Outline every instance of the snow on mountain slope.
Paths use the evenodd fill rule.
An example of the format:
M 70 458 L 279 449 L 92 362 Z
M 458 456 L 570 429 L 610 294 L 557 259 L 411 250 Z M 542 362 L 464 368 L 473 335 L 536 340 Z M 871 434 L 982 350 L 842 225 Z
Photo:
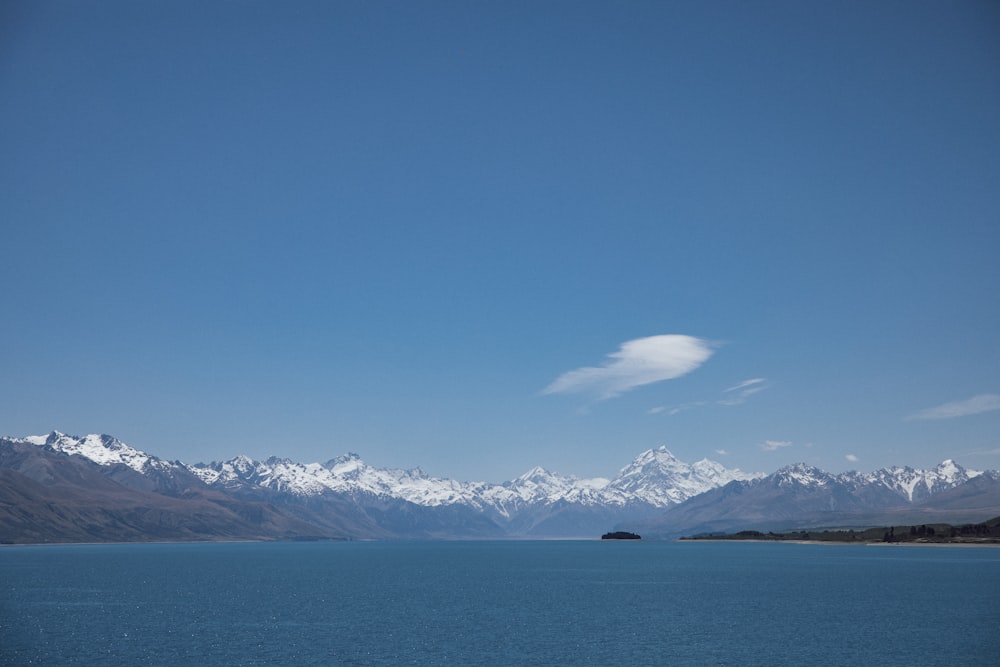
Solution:
M 845 473 L 841 477 L 846 479 L 852 476 L 860 482 L 881 485 L 901 495 L 911 502 L 925 498 L 942 491 L 955 487 L 983 474 L 983 472 L 965 468 L 948 458 L 931 470 L 916 470 L 910 467 L 895 467 L 885 468 L 869 473 Z
M 804 463 L 791 464 L 780 469 L 767 478 L 778 487 L 794 485 L 814 489 L 830 486 L 837 486 L 856 494 L 865 488 L 871 491 L 888 491 L 900 496 L 910 503 L 964 483 L 982 474 L 980 471 L 968 470 L 949 459 L 930 470 L 919 470 L 909 467 L 896 467 L 884 468 L 870 473 L 850 471 L 835 475 Z
M 242 455 L 229 461 L 193 465 L 188 468 L 207 483 L 228 488 L 245 484 L 257 485 L 277 492 L 306 497 L 327 493 L 366 494 L 382 498 L 396 498 L 424 506 L 437 506 L 471 501 L 467 485 L 453 480 L 430 477 L 421 470 L 381 469 L 368 466 L 357 454 L 350 453 L 323 464 L 311 463 L 305 464 L 275 457 L 259 462 Z
M 475 490 L 485 506 L 490 507 L 508 519 L 527 507 L 551 505 L 562 502 L 576 503 L 586 506 L 608 505 L 623 506 L 627 500 L 612 492 L 605 491 L 610 481 L 604 478 L 581 479 L 574 477 L 556 474 L 539 467 L 535 467 L 517 478 L 499 485 L 493 484 L 479 484 Z
M 744 473 L 736 469 L 728 469 L 716 462 L 705 459 L 690 465 L 678 460 L 664 445 L 655 450 L 647 450 L 636 457 L 629 465 L 622 468 L 618 476 L 608 485 L 608 490 L 618 492 L 624 496 L 639 499 L 658 508 L 679 503 L 689 498 L 735 480 L 748 480 L 764 477 L 759 473 Z
M 207 483 L 228 486 L 236 484 L 254 484 L 276 491 L 301 496 L 317 495 L 328 492 L 352 494 L 369 494 L 377 497 L 402 499 L 423 506 L 463 504 L 480 509 L 491 509 L 507 518 L 526 507 L 562 503 L 575 503 L 586 506 L 605 506 L 622 507 L 629 504 L 644 504 L 661 507 L 680 502 L 694 495 L 736 479 L 753 479 L 763 476 L 728 469 L 716 462 L 704 460 L 690 466 L 678 460 L 664 447 L 641 454 L 613 480 L 602 478 L 582 479 L 561 475 L 536 467 L 517 478 L 502 484 L 468 483 L 428 476 L 421 470 L 380 469 L 369 466 L 355 454 L 347 454 L 323 464 L 305 464 L 274 458 L 261 462 L 242 457 L 226 462 L 192 466 L 191 470 Z
M 611 481 L 603 478 L 581 479 L 574 477 L 555 474 L 540 467 L 536 467 L 502 486 L 505 491 L 526 502 L 553 502 L 570 499 L 584 499 L 604 497 L 601 493 Z
M 834 476 L 816 467 L 803 463 L 796 463 L 785 466 L 771 475 L 773 484 L 779 487 L 792 486 L 800 486 L 810 488 L 817 488 L 827 486 L 834 481 Z
M 557 474 L 536 466 L 516 479 L 500 484 L 481 482 L 469 483 L 429 476 L 418 468 L 409 470 L 373 468 L 352 452 L 323 463 L 300 463 L 274 456 L 262 462 L 242 455 L 228 461 L 191 465 L 167 462 L 105 435 L 71 436 L 55 431 L 47 436 L 30 436 L 20 441 L 87 458 L 103 466 L 124 465 L 144 475 L 181 468 L 194 474 L 206 484 L 224 489 L 261 487 L 271 491 L 305 498 L 331 493 L 401 500 L 427 507 L 463 505 L 480 510 L 488 510 L 508 518 L 528 508 L 568 503 L 584 506 L 622 508 L 633 504 L 664 508 L 735 481 L 746 482 L 766 478 L 762 473 L 746 473 L 706 459 L 690 464 L 680 461 L 665 446 L 641 452 L 611 480 L 604 478 L 583 479 Z M 864 487 L 888 489 L 911 502 L 954 487 L 982 474 L 947 460 L 930 470 L 917 470 L 907 467 L 886 468 L 870 473 L 850 472 L 834 475 L 802 463 L 787 466 L 767 477 L 773 485 L 818 488 L 834 484 L 857 489 Z
M 188 469 L 207 484 L 221 486 L 225 488 L 230 488 L 235 485 L 239 485 L 244 476 L 254 469 L 256 463 L 254 459 L 241 455 L 229 461 L 221 463 L 189 465 Z
M 107 435 L 90 434 L 81 438 L 54 431 L 47 436 L 29 436 L 22 441 L 41 446 L 49 446 L 56 450 L 67 454 L 82 456 L 100 465 L 109 466 L 117 464 L 123 464 L 140 473 L 152 470 L 169 470 L 173 465 L 156 457 L 149 455 Z

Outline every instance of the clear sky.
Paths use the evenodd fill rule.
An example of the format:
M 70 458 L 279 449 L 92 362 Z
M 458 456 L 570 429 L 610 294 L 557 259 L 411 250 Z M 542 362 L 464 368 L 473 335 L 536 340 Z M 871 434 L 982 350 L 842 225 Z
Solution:
M 801 460 L 834 471 L 908 464 L 927 468 L 948 457 L 976 469 L 1000 467 L 1000 6 L 995 2 L 385 2 L 5 1 L 0 11 L 0 434 L 108 433 L 158 456 L 196 463 L 244 454 L 320 462 L 352 450 L 374 465 L 408 467 L 463 480 L 504 481 L 538 464 L 565 474 L 611 476 L 643 449 L 667 444 L 681 460 L 711 459 L 762 473 Z

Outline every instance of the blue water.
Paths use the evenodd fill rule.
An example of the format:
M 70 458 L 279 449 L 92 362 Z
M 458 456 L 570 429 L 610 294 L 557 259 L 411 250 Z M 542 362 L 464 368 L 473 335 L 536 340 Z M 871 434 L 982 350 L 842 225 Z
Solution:
M 1000 629 L 1000 549 L 833 546 L 779 544 L 564 541 L 412 542 L 116 545 L 0 548 L 0 665 L 180 665 L 466 665 L 800 665 L 805 664 L 1000 665 L 995 633 Z

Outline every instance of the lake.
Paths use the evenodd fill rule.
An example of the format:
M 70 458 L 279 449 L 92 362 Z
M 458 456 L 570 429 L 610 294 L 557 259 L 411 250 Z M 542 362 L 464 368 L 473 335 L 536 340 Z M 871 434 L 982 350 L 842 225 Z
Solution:
M 444 541 L 436 542 L 226 543 L 0 547 L 0 665 L 441 665 L 773 665 L 777 664 L 1000 665 L 996 634 L 1000 624 L 1000 548 L 801 545 L 797 544 L 562 541 Z

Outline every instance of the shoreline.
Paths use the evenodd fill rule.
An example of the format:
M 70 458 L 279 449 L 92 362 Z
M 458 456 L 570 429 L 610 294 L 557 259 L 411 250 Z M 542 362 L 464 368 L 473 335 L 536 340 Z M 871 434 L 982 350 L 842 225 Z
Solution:
M 696 539 L 678 539 L 674 542 L 683 543 L 711 542 L 716 543 L 761 543 L 782 544 L 815 545 L 862 547 L 874 546 L 879 547 L 979 547 L 996 548 L 1000 547 L 1000 542 L 898 542 L 864 541 L 851 542 L 847 541 L 819 540 L 778 540 L 756 539 L 735 539 L 700 538 Z

